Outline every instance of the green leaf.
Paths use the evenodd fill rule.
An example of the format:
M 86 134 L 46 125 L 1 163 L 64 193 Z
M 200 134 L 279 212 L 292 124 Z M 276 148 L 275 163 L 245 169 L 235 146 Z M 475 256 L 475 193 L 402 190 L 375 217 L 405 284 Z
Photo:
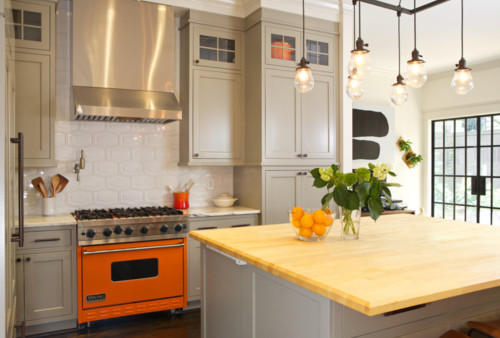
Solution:
M 347 194 L 347 199 L 346 208 L 349 210 L 355 210 L 359 209 L 360 205 L 360 201 L 358 195 L 355 191 L 348 191 Z
M 334 183 L 330 181 L 329 183 L 328 181 L 327 189 L 331 189 L 334 185 Z
M 356 183 L 357 181 L 357 179 L 356 174 L 352 173 L 346 173 L 348 174 L 344 174 L 344 182 L 346 186 L 350 187 Z
M 334 175 L 335 181 L 337 182 L 337 186 L 338 185 L 344 184 L 344 178 L 345 174 L 341 172 L 336 172 Z
M 339 170 L 339 167 L 337 165 L 333 164 L 332 163 L 331 167 L 333 171 L 333 175 L 334 174 Z
M 370 170 L 373 170 L 375 167 L 376 166 L 371 163 L 369 163 L 368 166 Z
M 380 191 L 380 182 L 378 179 L 374 179 L 372 185 L 372 186 L 369 192 L 370 196 L 375 199 L 379 199 Z
M 369 170 L 365 168 L 358 168 L 357 170 L 356 168 L 356 173 L 359 178 L 360 181 L 366 181 L 366 182 L 370 181 L 370 177 L 371 175 L 370 170 Z
M 394 172 L 390 171 L 388 173 L 389 175 L 394 177 L 397 176 Z
M 370 211 L 370 217 L 376 221 L 381 214 L 384 210 L 381 202 L 380 199 L 376 198 L 370 198 L 368 201 L 368 207 Z
M 325 194 L 322 199 L 321 202 L 323 209 L 325 209 L 328 205 L 333 197 L 333 192 L 331 193 Z
M 387 198 L 391 199 L 392 197 L 391 193 L 388 187 L 384 186 L 381 187 L 382 191 L 386 198 Z
M 365 202 L 367 198 L 369 195 L 369 193 L 371 185 L 369 182 L 360 182 L 357 187 L 357 193 L 362 206 L 365 206 Z
M 314 187 L 321 188 L 325 187 L 329 182 L 323 180 L 319 177 L 317 178 L 315 178 L 313 184 Z
M 315 178 L 320 178 L 319 168 L 316 168 L 310 171 L 311 175 Z
M 342 207 L 346 207 L 347 205 L 348 194 L 348 190 L 346 186 L 343 184 L 339 184 L 341 185 L 336 186 L 332 193 L 335 202 L 338 206 Z

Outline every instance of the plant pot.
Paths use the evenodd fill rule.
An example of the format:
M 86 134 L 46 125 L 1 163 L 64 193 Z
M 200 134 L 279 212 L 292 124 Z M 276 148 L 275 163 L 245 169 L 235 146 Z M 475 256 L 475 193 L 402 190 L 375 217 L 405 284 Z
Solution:
M 409 168 L 412 168 L 414 166 L 412 162 L 409 159 L 412 157 L 416 156 L 416 153 L 410 150 L 410 151 L 405 152 L 402 158 L 403 160 Z
M 341 207 L 341 213 L 340 218 L 341 224 L 342 240 L 348 240 L 359 239 L 360 224 L 361 216 L 361 208 L 354 210 L 349 210 Z
M 397 141 L 396 143 L 398 147 L 400 150 L 401 151 L 402 151 L 401 147 L 401 143 L 405 142 L 405 141 L 401 136 Z

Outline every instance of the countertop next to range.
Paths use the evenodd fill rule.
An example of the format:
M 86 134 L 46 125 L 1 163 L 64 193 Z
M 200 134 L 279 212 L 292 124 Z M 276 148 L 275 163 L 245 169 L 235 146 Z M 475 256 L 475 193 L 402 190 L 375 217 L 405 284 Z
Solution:
M 233 215 L 256 214 L 260 213 L 260 210 L 256 209 L 239 206 L 224 208 L 214 207 L 209 207 L 191 208 L 183 211 L 191 217 L 225 216 Z M 63 213 L 50 216 L 34 215 L 26 216 L 24 222 L 26 227 L 51 226 L 59 226 L 76 224 L 76 221 L 70 213 Z

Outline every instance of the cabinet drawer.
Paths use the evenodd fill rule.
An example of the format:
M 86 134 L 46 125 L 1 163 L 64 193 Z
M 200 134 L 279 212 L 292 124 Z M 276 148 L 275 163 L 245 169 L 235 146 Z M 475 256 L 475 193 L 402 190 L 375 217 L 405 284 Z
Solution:
M 191 220 L 190 223 L 191 230 L 195 230 L 205 228 L 210 228 L 215 227 L 220 229 L 221 228 L 237 227 L 257 225 L 255 214 L 251 216 L 237 217 L 229 217 L 221 219 L 217 217 L 213 219 L 206 219 L 197 221 L 195 220 Z
M 429 303 L 422 307 L 416 307 L 413 309 L 408 308 L 408 311 L 394 312 L 394 314 L 382 314 L 370 317 L 344 306 L 344 337 L 354 337 L 373 332 L 386 329 L 436 316 L 446 313 L 448 310 L 448 300 L 443 300 L 437 302 Z
M 71 230 L 67 229 L 68 230 L 56 230 L 25 232 L 25 243 L 23 249 L 49 248 L 58 247 L 71 246 Z

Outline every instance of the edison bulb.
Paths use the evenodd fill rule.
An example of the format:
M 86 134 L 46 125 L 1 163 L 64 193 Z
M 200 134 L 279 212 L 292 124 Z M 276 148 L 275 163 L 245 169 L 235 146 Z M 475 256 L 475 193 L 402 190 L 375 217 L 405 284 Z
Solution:
M 363 95 L 365 90 L 362 86 L 362 81 L 358 79 L 351 76 L 348 77 L 348 82 L 346 88 L 346 92 L 349 97 L 354 100 L 358 99 Z
M 420 88 L 426 83 L 427 79 L 427 73 L 424 66 L 424 62 L 420 61 L 408 61 L 407 71 L 405 75 L 406 84 L 413 88 Z
M 371 73 L 372 67 L 368 51 L 362 51 L 352 50 L 351 53 L 351 57 L 348 66 L 348 73 L 350 76 L 354 76 L 360 79 L 364 79 Z
M 455 70 L 453 79 L 452 80 L 451 85 L 453 89 L 457 94 L 464 95 L 471 91 L 474 86 L 471 70 L 466 68 L 460 68 Z
M 314 86 L 314 79 L 312 75 L 311 69 L 308 67 L 301 67 L 296 69 L 295 83 L 295 88 L 301 93 L 305 93 L 311 90 Z
M 405 85 L 401 83 L 396 83 L 392 85 L 391 98 L 392 103 L 396 105 L 400 105 L 404 104 L 407 100 L 408 98 L 408 93 Z

